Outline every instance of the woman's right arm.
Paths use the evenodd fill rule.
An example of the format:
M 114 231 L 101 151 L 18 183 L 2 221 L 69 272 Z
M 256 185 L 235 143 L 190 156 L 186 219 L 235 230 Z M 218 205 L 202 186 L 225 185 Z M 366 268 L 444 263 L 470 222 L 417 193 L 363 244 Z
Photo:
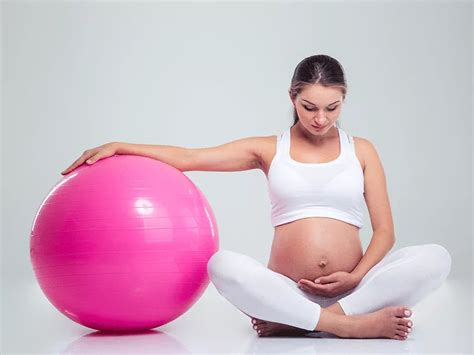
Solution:
M 261 137 L 249 137 L 236 140 L 220 145 L 214 147 L 200 148 L 187 148 L 178 146 L 166 145 L 153 145 L 122 143 L 118 142 L 117 154 L 132 154 L 150 157 L 168 164 L 182 171 L 239 171 L 259 168 L 259 153 Z
M 72 164 L 62 172 L 63 175 L 70 172 L 85 162 L 91 160 L 93 164 L 98 160 L 104 158 L 109 157 L 115 154 L 123 154 L 138 155 L 152 158 L 168 164 L 176 168 L 181 171 L 239 171 L 260 168 L 260 153 L 262 137 L 249 137 L 232 141 L 215 147 L 199 148 L 188 148 L 170 145 L 161 145 L 139 144 L 120 142 L 112 142 L 86 151 Z
M 219 171 L 224 172 L 250 170 L 260 168 L 262 143 L 265 137 L 248 137 L 239 139 L 220 145 L 212 147 L 190 149 L 189 158 L 186 169 L 188 171 Z
M 183 147 L 170 145 L 159 145 L 139 144 L 120 142 L 116 142 L 116 154 L 126 154 L 143 156 L 155 159 L 172 166 L 181 171 L 186 171 L 191 158 L 191 150 Z
M 61 173 L 63 176 L 80 166 L 85 162 L 90 165 L 101 159 L 107 158 L 117 154 L 123 154 L 138 155 L 148 157 L 159 160 L 177 168 L 184 172 L 190 161 L 190 150 L 182 147 L 167 145 L 151 145 L 116 142 L 111 142 L 91 149 L 85 150 L 80 157 Z

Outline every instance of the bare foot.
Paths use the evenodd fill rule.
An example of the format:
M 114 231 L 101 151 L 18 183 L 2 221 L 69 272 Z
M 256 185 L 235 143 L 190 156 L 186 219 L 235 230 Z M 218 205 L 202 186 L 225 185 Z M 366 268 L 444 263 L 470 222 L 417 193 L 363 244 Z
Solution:
M 390 306 L 368 314 L 346 316 L 348 319 L 347 326 L 342 333 L 342 337 L 357 338 L 390 338 L 405 341 L 412 329 L 413 322 L 407 318 L 413 314 L 408 308 L 401 306 Z M 404 313 L 405 309 L 406 310 L 410 311 L 409 316 Z
M 294 336 L 303 335 L 311 331 L 304 329 L 292 326 L 285 324 L 267 321 L 252 317 L 253 328 L 254 328 L 260 337 L 269 336 L 283 336 L 287 335 Z

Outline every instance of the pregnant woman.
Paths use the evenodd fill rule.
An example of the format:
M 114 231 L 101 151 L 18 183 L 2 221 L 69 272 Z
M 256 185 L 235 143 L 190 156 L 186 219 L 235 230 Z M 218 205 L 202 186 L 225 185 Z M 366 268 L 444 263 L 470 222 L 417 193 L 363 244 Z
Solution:
M 375 148 L 368 139 L 351 136 L 337 125 L 347 88 L 342 67 L 336 59 L 326 55 L 315 55 L 302 60 L 295 69 L 289 93 L 294 109 L 294 125 L 275 136 L 253 137 L 245 138 L 215 147 L 194 149 L 173 146 L 133 144 L 114 142 L 87 151 L 62 174 L 67 173 L 91 158 L 91 163 L 114 154 L 136 154 L 154 158 L 174 166 L 182 171 L 235 171 L 261 169 L 267 178 L 269 194 L 272 206 L 271 215 L 274 234 L 270 258 L 267 266 L 246 255 L 227 250 L 219 250 L 208 261 L 208 275 L 219 293 L 250 318 L 259 336 L 278 335 L 302 335 L 314 331 L 325 331 L 341 337 L 406 339 L 413 326 L 411 319 L 412 307 L 442 284 L 450 272 L 451 260 L 449 252 L 440 244 L 427 244 L 405 247 L 388 253 L 395 243 L 394 229 L 383 167 Z M 359 230 L 363 225 L 364 201 L 368 207 L 373 234 L 369 245 L 364 255 L 359 237 Z

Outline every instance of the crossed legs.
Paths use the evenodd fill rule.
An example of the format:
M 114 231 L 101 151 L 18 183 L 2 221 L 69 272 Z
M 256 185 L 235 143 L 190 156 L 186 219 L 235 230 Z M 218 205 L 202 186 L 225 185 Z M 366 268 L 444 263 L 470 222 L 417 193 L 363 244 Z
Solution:
M 401 248 L 390 253 L 367 273 L 356 288 L 333 298 L 312 295 L 298 288 L 295 281 L 279 273 L 273 271 L 249 256 L 228 250 L 220 250 L 211 257 L 207 266 L 210 279 L 220 294 L 241 311 L 251 317 L 292 326 L 310 331 L 318 330 L 331 331 L 334 327 L 330 322 L 341 322 L 343 318 L 332 317 L 329 321 L 324 308 L 329 307 L 336 302 L 347 316 L 359 315 L 377 311 L 389 306 L 399 306 L 412 307 L 442 284 L 448 275 L 451 267 L 451 257 L 445 248 L 437 244 L 425 244 Z M 321 319 L 322 310 L 326 315 Z

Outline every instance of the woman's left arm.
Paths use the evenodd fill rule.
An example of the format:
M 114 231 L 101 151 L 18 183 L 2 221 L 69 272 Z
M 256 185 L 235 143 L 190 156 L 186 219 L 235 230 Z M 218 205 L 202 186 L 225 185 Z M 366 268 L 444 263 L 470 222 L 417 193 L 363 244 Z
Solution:
M 369 140 L 362 138 L 354 137 L 356 152 L 363 162 L 364 182 L 364 197 L 369 211 L 373 234 L 369 245 L 363 257 L 351 273 L 355 275 L 359 281 L 364 277 L 366 273 L 386 255 L 395 243 L 394 227 L 390 204 L 387 189 L 386 179 L 382 163 L 375 147 Z
M 382 230 L 374 231 L 372 238 L 368 247 L 364 255 L 355 268 L 351 272 L 359 283 L 360 281 L 371 268 L 384 258 L 384 257 L 393 246 L 395 242 L 395 237 L 394 239 L 393 234 L 388 231 Z

